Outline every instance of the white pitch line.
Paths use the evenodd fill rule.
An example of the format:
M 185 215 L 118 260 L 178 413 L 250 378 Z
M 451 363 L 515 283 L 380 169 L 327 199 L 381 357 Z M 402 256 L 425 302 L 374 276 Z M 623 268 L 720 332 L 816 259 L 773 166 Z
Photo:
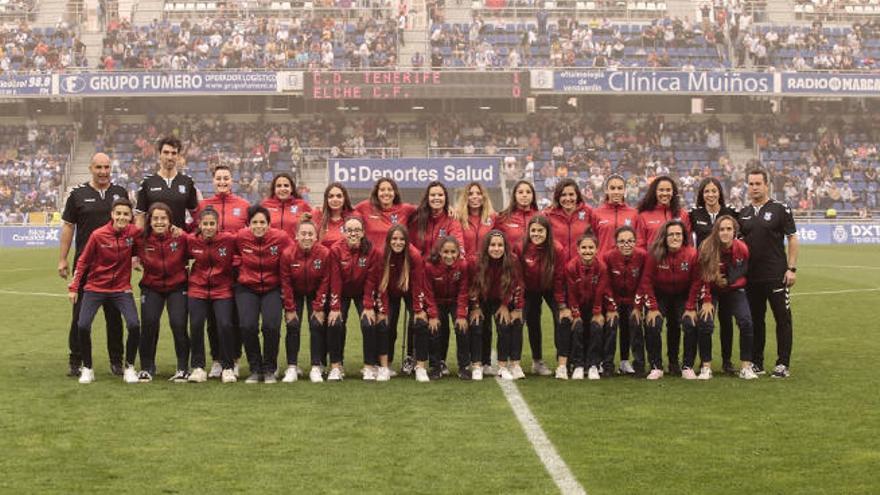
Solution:
M 67 297 L 67 294 L 52 293 L 40 292 L 28 292 L 0 289 L 0 294 L 20 295 L 29 296 L 55 297 Z
M 800 293 L 796 292 L 791 294 L 792 297 L 797 296 L 827 295 L 842 294 L 852 293 L 871 292 L 875 292 L 880 291 L 880 288 L 866 288 L 864 289 L 849 289 L 830 291 L 826 291 L 808 292 Z
M 577 480 L 546 435 L 537 419 L 530 410 L 527 403 L 513 382 L 496 379 L 528 439 L 554 482 L 563 495 L 586 495 L 586 490 Z
M 805 265 L 801 267 L 806 269 L 813 268 L 838 268 L 843 269 L 876 270 L 880 270 L 880 266 L 874 266 L 852 265 Z

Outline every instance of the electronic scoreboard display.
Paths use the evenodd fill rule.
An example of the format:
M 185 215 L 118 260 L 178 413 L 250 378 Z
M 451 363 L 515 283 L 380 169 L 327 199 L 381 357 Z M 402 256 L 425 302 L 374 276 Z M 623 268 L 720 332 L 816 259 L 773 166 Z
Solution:
M 348 99 L 356 100 L 381 99 L 395 100 L 406 99 L 455 98 L 524 98 L 528 93 L 529 78 L 525 72 L 460 72 L 438 71 L 364 71 L 362 72 L 311 72 L 307 74 L 304 83 L 304 95 L 306 99 L 323 100 Z

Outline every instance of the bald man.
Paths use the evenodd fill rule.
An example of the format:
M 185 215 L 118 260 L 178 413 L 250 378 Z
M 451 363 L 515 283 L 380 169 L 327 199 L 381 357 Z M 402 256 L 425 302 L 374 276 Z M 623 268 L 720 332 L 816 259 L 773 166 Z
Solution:
M 96 153 L 92 158 L 89 168 L 91 180 L 73 188 L 67 199 L 62 216 L 63 223 L 60 242 L 60 255 L 57 268 L 60 278 L 67 279 L 70 274 L 70 266 L 74 267 L 92 232 L 109 222 L 111 206 L 115 199 L 129 197 L 124 187 L 111 183 L 111 160 L 105 153 Z M 124 369 L 122 365 L 123 354 L 122 325 L 120 312 L 111 304 L 104 304 L 103 307 L 107 330 L 107 347 L 110 358 L 111 372 L 116 375 L 122 375 Z M 80 296 L 73 308 L 73 317 L 69 332 L 69 367 L 68 376 L 79 376 L 82 360 L 79 350 L 77 327 L 83 288 L 87 281 L 88 274 L 84 274 L 79 290 Z M 68 259 L 71 244 L 75 237 L 75 252 L 73 264 L 69 266 Z

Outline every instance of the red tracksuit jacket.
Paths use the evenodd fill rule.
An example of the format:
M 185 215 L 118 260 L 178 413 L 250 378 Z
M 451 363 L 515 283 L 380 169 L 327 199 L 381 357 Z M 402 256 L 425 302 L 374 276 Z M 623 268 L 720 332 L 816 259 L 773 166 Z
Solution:
M 165 293 L 187 285 L 187 276 L 186 265 L 188 261 L 187 242 L 187 237 L 183 235 L 175 238 L 168 234 L 159 235 L 153 232 L 143 242 L 138 251 L 138 255 L 143 266 L 143 275 L 140 285 L 155 291 Z
M 649 310 L 657 310 L 656 292 L 667 294 L 688 294 L 685 306 L 685 310 L 695 310 L 697 295 L 701 285 L 699 270 L 698 254 L 695 248 L 691 246 L 684 246 L 678 251 L 670 254 L 659 262 L 649 254 L 647 256 L 639 294 L 645 298 L 644 303 Z
M 721 274 L 727 278 L 728 285 L 722 289 L 713 283 L 702 282 L 702 287 L 700 292 L 701 302 L 712 303 L 712 293 L 725 293 L 740 289 L 746 286 L 749 256 L 749 250 L 747 245 L 742 241 L 735 238 L 730 249 L 726 251 L 722 249 L 720 266 Z
M 496 215 L 492 213 L 484 222 L 480 216 L 469 215 L 468 220 L 469 227 L 463 230 L 463 237 L 464 243 L 462 247 L 467 256 L 472 262 L 476 260 L 480 251 L 484 239 L 488 232 L 493 229 L 496 219 Z
M 409 230 L 410 239 L 414 246 L 425 256 L 429 256 L 435 243 L 442 237 L 449 236 L 455 237 L 462 249 L 465 249 L 464 244 L 464 239 L 461 224 L 458 220 L 453 219 L 450 215 L 445 212 L 441 212 L 440 214 L 431 216 L 428 220 L 426 225 L 425 232 L 417 232 L 417 225 L 412 221 Z M 410 220 L 414 220 L 413 215 Z
M 286 232 L 280 229 L 270 228 L 263 237 L 257 238 L 247 227 L 240 230 L 236 236 L 236 254 L 240 261 L 238 283 L 258 293 L 265 293 L 280 286 L 280 272 L 282 255 L 292 242 Z
M 218 232 L 212 239 L 206 239 L 200 235 L 187 235 L 187 248 L 189 257 L 194 260 L 190 270 L 188 296 L 193 298 L 210 300 L 229 299 L 233 297 L 233 267 L 236 248 L 236 235 L 228 232 Z
M 341 240 L 330 249 L 330 257 L 331 276 L 330 281 L 330 311 L 341 311 L 341 297 L 363 297 L 363 309 L 374 309 L 376 304 L 375 299 L 375 294 L 382 272 L 382 258 L 379 252 L 373 247 L 369 253 L 364 254 L 360 252 L 360 248 L 351 249 L 345 240 Z
M 494 228 L 503 232 L 507 241 L 510 246 L 522 247 L 524 237 L 527 235 L 527 226 L 529 221 L 534 215 L 538 214 L 538 210 L 530 208 L 526 210 L 515 208 L 508 217 L 499 215 L 496 219 Z
M 223 194 L 216 194 L 212 197 L 201 201 L 193 215 L 193 221 L 192 228 L 197 227 L 199 214 L 210 205 L 219 214 L 218 225 L 219 231 L 224 232 L 236 233 L 242 228 L 247 227 L 247 211 L 250 205 L 246 199 L 231 193 L 225 193 Z
M 88 271 L 88 281 L 83 289 L 87 291 L 107 293 L 128 292 L 132 291 L 130 282 L 132 266 L 132 258 L 138 250 L 143 241 L 141 229 L 131 224 L 119 231 L 115 231 L 111 221 L 92 232 L 77 263 L 73 278 L 69 286 L 69 291 L 78 291 L 83 275 Z
M 438 306 L 455 304 L 456 310 L 455 318 L 467 318 L 468 312 L 468 298 L 470 265 L 466 258 L 460 258 L 449 267 L 439 259 L 436 263 L 426 262 L 425 267 L 426 288 L 428 307 L 427 311 L 429 318 L 437 318 L 439 314 Z
M 618 228 L 625 225 L 636 228 L 638 213 L 636 209 L 624 204 L 620 204 L 605 202 L 602 205 L 592 211 L 592 226 L 593 232 L 597 237 L 599 242 L 598 249 L 601 254 L 616 247 L 615 233 Z
M 614 299 L 609 294 L 607 270 L 603 262 L 595 258 L 589 267 L 579 257 L 568 261 L 566 268 L 566 283 L 568 290 L 568 306 L 571 310 L 573 319 L 582 318 L 581 309 L 591 307 L 593 316 L 602 314 L 603 306 L 607 307 L 609 311 L 617 311 Z
M 408 292 L 411 296 L 414 313 L 426 312 L 429 305 L 425 288 L 425 270 L 423 258 L 416 247 L 407 244 L 408 251 L 410 258 L 410 268 Z M 402 297 L 407 295 L 399 289 L 398 282 L 401 276 L 404 258 L 403 253 L 392 253 L 390 259 L 389 283 L 385 291 L 379 291 L 380 300 L 382 305 L 379 311 L 387 315 L 390 309 L 389 301 L 391 297 Z M 377 287 L 381 281 L 384 271 L 383 265 L 378 278 Z
M 281 282 L 283 295 L 284 307 L 287 312 L 293 312 L 297 310 L 294 294 L 315 295 L 312 310 L 316 312 L 324 311 L 330 280 L 330 250 L 318 242 L 308 251 L 301 249 L 296 243 L 292 243 L 284 252 L 281 261 Z
M 681 220 L 685 226 L 685 236 L 690 237 L 691 228 L 688 214 L 686 210 L 682 209 L 674 213 L 668 208 L 659 204 L 652 210 L 638 213 L 636 224 L 636 237 L 637 247 L 646 248 L 651 245 L 657 232 L 667 221 L 674 220 Z
M 552 290 L 555 299 L 560 308 L 568 307 L 565 292 L 565 268 L 567 260 L 565 257 L 563 245 L 554 241 L 556 259 L 553 278 L 550 287 L 543 287 L 543 260 L 546 255 L 546 241 L 541 247 L 529 242 L 525 253 L 520 254 L 518 249 L 516 253 L 520 260 L 524 287 L 525 291 L 534 292 L 542 292 L 548 290 Z
M 352 212 L 345 212 L 340 219 L 336 221 L 328 219 L 326 231 L 320 232 L 323 212 L 319 210 L 314 210 L 312 222 L 317 226 L 318 232 L 321 244 L 329 249 L 337 242 L 345 238 L 344 229 L 345 220 L 356 214 Z
M 393 225 L 401 225 L 408 226 L 409 219 L 415 210 L 414 206 L 408 203 L 404 203 L 393 205 L 389 208 L 384 210 L 375 209 L 368 199 L 360 203 L 355 207 L 355 211 L 364 219 L 366 232 L 365 233 L 366 238 L 369 239 L 375 249 L 381 254 L 384 250 L 385 240 L 387 233 Z
M 304 213 L 313 211 L 311 207 L 304 199 L 296 198 L 291 196 L 286 200 L 282 201 L 274 197 L 270 197 L 263 200 L 261 205 L 269 211 L 271 219 L 271 227 L 285 231 L 289 235 L 291 239 L 295 238 L 297 224 L 300 216 Z
M 554 240 L 562 245 L 565 262 L 573 258 L 578 256 L 577 246 L 577 242 L 583 234 L 592 229 L 592 217 L 591 208 L 585 204 L 580 204 L 571 214 L 566 214 L 563 208 L 555 207 L 550 207 L 544 210 L 544 214 L 550 221 Z
M 606 266 L 609 282 L 609 290 L 617 305 L 634 306 L 644 269 L 647 255 L 643 249 L 635 248 L 633 254 L 625 258 L 618 249 L 606 251 L 600 258 Z
M 510 289 L 506 293 L 502 293 L 501 288 L 501 283 L 502 265 L 501 260 L 490 260 L 487 273 L 489 291 L 485 297 L 478 299 L 471 297 L 470 302 L 471 307 L 478 307 L 481 301 L 499 301 L 511 311 L 518 310 L 522 310 L 524 306 L 524 291 L 522 277 L 517 268 L 520 262 L 515 255 L 511 254 L 514 268 Z M 470 269 L 469 280 L 472 285 L 479 274 L 479 263 L 475 262 L 470 264 Z

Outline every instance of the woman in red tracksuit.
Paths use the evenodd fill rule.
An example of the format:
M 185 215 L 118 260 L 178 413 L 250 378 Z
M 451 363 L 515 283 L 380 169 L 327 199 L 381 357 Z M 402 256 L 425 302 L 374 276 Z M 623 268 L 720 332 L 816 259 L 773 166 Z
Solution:
M 526 227 L 530 218 L 538 213 L 537 201 L 534 186 L 528 181 L 520 180 L 514 186 L 508 207 L 498 213 L 494 228 L 505 234 L 506 242 L 511 246 L 521 246 L 526 233 Z
M 350 306 L 353 302 L 359 314 L 363 340 L 365 368 L 375 368 L 378 364 L 378 352 L 375 333 L 378 320 L 375 310 L 376 302 L 376 293 L 382 266 L 382 259 L 379 252 L 365 236 L 365 221 L 358 216 L 352 216 L 345 221 L 346 238 L 333 246 L 330 252 L 330 312 L 328 318 L 328 335 L 327 344 L 331 369 L 327 379 L 331 381 L 340 381 L 343 377 L 342 359 L 344 331 Z
M 603 253 L 600 257 L 607 270 L 610 291 L 621 317 L 616 328 L 609 325 L 610 337 L 610 346 L 605 349 L 603 368 L 606 374 L 613 370 L 614 346 L 614 334 L 619 333 L 621 359 L 619 369 L 622 374 L 634 374 L 641 377 L 645 372 L 644 335 L 641 309 L 635 303 L 639 286 L 647 256 L 645 250 L 636 247 L 635 231 L 632 227 L 625 225 L 617 228 L 616 239 L 616 248 Z M 630 346 L 632 346 L 633 362 L 629 362 Z
M 607 320 L 617 320 L 616 306 L 608 291 L 608 280 L 606 267 L 598 256 L 598 241 L 592 233 L 586 233 L 579 241 L 577 246 L 579 257 L 571 260 L 567 263 L 565 271 L 566 275 L 565 279 L 568 290 L 568 305 L 571 311 L 570 318 L 564 318 L 567 324 L 560 325 L 560 343 L 559 361 L 556 373 L 556 379 L 567 379 L 567 357 L 571 358 L 573 366 L 572 379 L 581 381 L 584 377 L 584 366 L 588 366 L 588 378 L 592 380 L 600 379 L 599 369 L 603 359 L 603 348 L 607 347 L 608 337 L 605 333 L 605 318 L 602 310 L 607 306 Z M 588 336 L 583 319 L 588 312 L 591 316 Z M 615 343 L 611 340 L 612 350 Z
M 645 299 L 644 303 L 647 311 L 645 326 L 648 360 L 652 368 L 647 378 L 654 381 L 663 377 L 661 332 L 664 317 L 667 321 L 667 354 L 669 361 L 669 371 L 671 375 L 685 374 L 678 365 L 681 327 L 685 327 L 685 347 L 695 345 L 696 331 L 696 300 L 700 285 L 698 253 L 691 245 L 685 225 L 681 220 L 671 220 L 661 226 L 648 254 L 639 292 Z M 691 374 L 692 363 L 684 363 Z
M 248 211 L 248 228 L 242 229 L 236 236 L 236 255 L 240 260 L 240 269 L 235 294 L 241 332 L 251 372 L 245 383 L 276 383 L 277 358 L 279 345 L 282 303 L 280 293 L 281 278 L 280 274 L 282 254 L 292 242 L 286 231 L 270 227 L 270 215 L 266 208 L 253 205 Z M 261 350 L 259 335 L 261 330 L 263 335 L 263 346 Z
M 470 332 L 475 334 L 481 331 L 484 320 L 493 319 L 498 335 L 498 357 L 499 375 L 506 380 L 523 379 L 525 375 L 520 365 L 522 346 L 522 331 L 523 289 L 518 260 L 512 252 L 503 232 L 493 229 L 486 236 L 475 263 L 471 267 L 469 298 L 470 312 Z
M 318 234 L 321 244 L 329 249 L 336 243 L 345 238 L 344 227 L 345 220 L 355 213 L 347 189 L 340 182 L 334 182 L 327 186 L 324 192 L 322 209 L 314 212 L 313 222 L 318 228 Z
M 301 215 L 312 210 L 310 205 L 300 196 L 295 182 L 291 174 L 286 172 L 280 172 L 273 178 L 270 189 L 270 196 L 262 201 L 261 205 L 270 212 L 272 228 L 284 230 L 292 240 L 295 236 L 297 224 Z
M 565 297 L 564 274 L 566 261 L 564 248 L 560 243 L 555 241 L 555 235 L 547 218 L 542 215 L 536 215 L 529 220 L 523 247 L 514 249 L 519 258 L 524 288 L 524 313 L 532 356 L 532 373 L 547 377 L 552 374 L 543 361 L 542 350 L 542 330 L 541 325 L 542 305 L 545 301 L 550 308 L 554 329 L 554 335 L 559 334 L 558 325 L 561 312 L 567 310 L 567 302 Z
M 447 236 L 438 240 L 425 267 L 425 284 L 428 320 L 428 327 L 431 333 L 430 354 L 437 356 L 443 344 L 436 338 L 444 333 L 449 333 L 450 318 L 454 320 L 457 347 L 458 375 L 463 380 L 483 380 L 483 371 L 481 358 L 482 330 L 478 325 L 475 333 L 469 332 L 467 319 L 468 313 L 469 265 L 467 259 L 462 254 L 458 238 Z M 421 377 L 417 372 L 416 377 L 418 381 L 425 381 L 426 376 Z M 439 357 L 432 357 L 432 360 L 439 361 Z
M 401 225 L 395 225 L 387 232 L 378 287 L 381 303 L 380 313 L 386 315 L 387 319 L 380 321 L 376 333 L 380 367 L 375 377 L 377 381 L 387 381 L 390 377 L 390 349 L 394 343 L 390 341 L 388 324 L 396 325 L 403 300 L 412 316 L 412 331 L 410 339 L 416 341 L 414 345 L 418 353 L 417 357 L 426 357 L 429 341 L 427 324 L 423 257 L 417 248 L 410 243 L 407 229 Z M 436 379 L 440 377 L 439 363 L 432 362 L 432 377 Z M 424 359 L 420 359 L 421 371 L 415 376 L 420 382 L 424 375 Z M 365 374 L 364 379 L 371 379 Z M 372 372 L 367 368 L 366 373 Z
M 296 242 L 291 244 L 283 253 L 281 263 L 281 281 L 286 321 L 286 337 L 285 342 L 288 366 L 282 381 L 288 384 L 296 381 L 300 372 L 298 365 L 298 358 L 304 309 L 308 307 L 311 360 L 310 381 L 317 383 L 323 381 L 322 370 L 326 364 L 326 324 L 325 313 L 329 288 L 330 267 L 329 263 L 330 249 L 319 243 L 317 226 L 312 222 L 310 213 L 302 214 L 296 233 Z
M 190 324 L 191 362 L 193 369 L 189 380 L 199 382 L 208 378 L 203 375 L 206 362 L 205 347 L 205 322 L 213 315 L 217 330 L 217 356 L 221 371 L 222 383 L 233 383 L 237 381 L 234 369 L 239 339 L 235 337 L 233 284 L 234 280 L 233 267 L 236 244 L 236 234 L 219 230 L 220 216 L 212 207 L 205 207 L 199 214 L 196 232 L 187 236 L 187 246 L 188 256 L 194 260 L 190 270 L 188 292 L 188 305 Z
M 69 286 L 69 300 L 75 305 L 79 296 L 78 292 L 84 275 L 88 271 L 88 279 L 85 285 L 77 327 L 83 364 L 80 374 L 79 383 L 88 384 L 94 381 L 91 339 L 91 325 L 98 309 L 107 301 L 113 302 L 125 320 L 128 331 L 126 346 L 126 366 L 122 379 L 127 383 L 136 383 L 138 379 L 134 364 L 137 354 L 140 335 L 140 325 L 130 283 L 132 264 L 132 259 L 142 241 L 142 231 L 131 223 L 133 216 L 133 206 L 127 198 L 121 198 L 114 201 L 111 208 L 111 220 L 104 226 L 97 229 L 91 234 L 77 263 L 73 278 Z
M 741 366 L 739 377 L 745 379 L 754 379 L 758 378 L 752 367 L 753 330 L 751 314 L 745 292 L 749 255 L 748 245 L 736 238 L 738 231 L 738 223 L 734 217 L 725 215 L 717 219 L 710 234 L 701 245 L 699 255 L 703 286 L 701 293 L 702 307 L 700 312 L 699 333 L 699 344 L 702 363 L 698 379 L 712 379 L 711 358 L 712 331 L 714 326 L 714 310 L 716 307 L 720 318 L 734 316 L 740 331 L 740 352 Z
M 592 228 L 599 241 L 599 253 L 605 253 L 616 249 L 616 233 L 620 227 L 627 226 L 635 228 L 637 221 L 638 211 L 625 203 L 625 196 L 626 182 L 622 176 L 614 174 L 607 178 L 605 184 L 605 200 L 600 206 L 592 210 Z
M 448 236 L 454 236 L 461 245 L 464 239 L 460 221 L 453 217 L 449 203 L 449 196 L 445 185 L 438 181 L 432 181 L 427 187 L 418 207 L 409 220 L 409 230 L 412 244 L 419 251 L 423 258 L 428 257 L 437 241 L 441 238 Z M 449 371 L 446 362 L 450 337 L 448 325 L 445 333 L 440 334 L 437 341 L 440 345 L 439 354 L 439 368 L 442 374 L 448 375 Z M 404 370 L 406 371 L 411 360 L 413 340 L 412 333 L 412 319 L 408 323 L 407 346 L 407 358 L 404 362 Z M 397 333 L 397 317 L 388 320 L 391 327 L 390 343 L 392 348 L 389 355 L 393 362 L 393 348 L 395 344 Z
M 365 220 L 365 236 L 376 249 L 382 254 L 387 233 L 390 228 L 395 225 L 407 225 L 410 217 L 416 209 L 413 205 L 403 202 L 396 182 L 389 178 L 381 178 L 376 182 L 369 198 L 355 206 L 355 211 Z
M 173 334 L 177 365 L 176 371 L 169 381 L 184 382 L 189 380 L 190 343 L 187 333 L 187 237 L 181 235 L 173 236 L 170 231 L 172 214 L 171 208 L 162 202 L 152 203 L 148 210 L 143 242 L 140 247 L 138 255 L 143 268 L 143 276 L 140 282 L 141 294 L 141 323 L 140 356 L 142 370 L 139 374 L 139 381 L 151 381 L 155 372 L 155 360 L 160 321 L 163 311 L 167 305 L 168 318 Z
M 638 206 L 638 215 L 636 223 L 636 230 L 637 246 L 644 249 L 653 244 L 658 231 L 667 221 L 680 221 L 685 230 L 685 235 L 689 237 L 691 231 L 688 212 L 681 205 L 678 187 L 674 179 L 668 176 L 659 176 L 652 182 Z
M 554 191 L 552 205 L 544 210 L 544 214 L 549 220 L 552 227 L 553 238 L 564 247 L 564 263 L 577 256 L 577 241 L 592 228 L 592 216 L 591 209 L 585 202 L 579 188 L 573 179 L 565 178 L 558 183 Z

